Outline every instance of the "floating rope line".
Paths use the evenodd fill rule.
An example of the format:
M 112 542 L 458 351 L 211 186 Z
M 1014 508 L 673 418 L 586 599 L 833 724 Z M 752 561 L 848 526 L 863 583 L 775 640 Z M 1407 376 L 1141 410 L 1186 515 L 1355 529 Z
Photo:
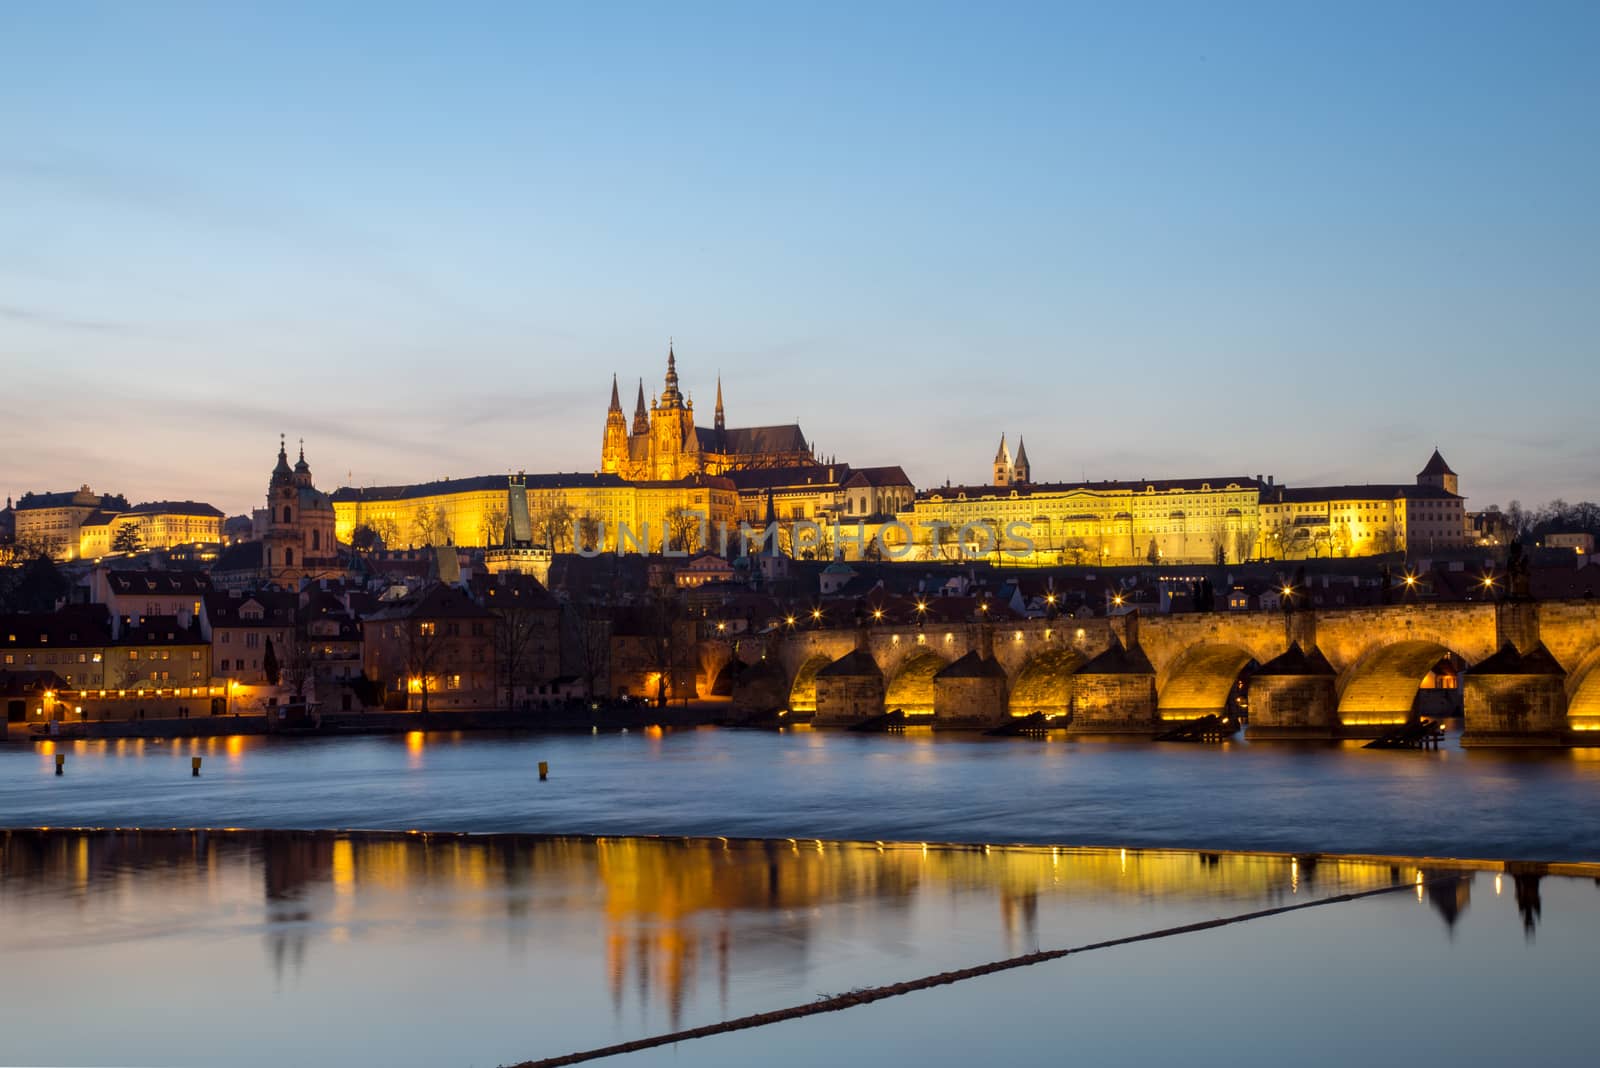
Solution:
M 1398 892 L 1464 878 L 1462 873 L 1338 895 L 1126 936 L 1064 949 L 1040 951 L 888 985 L 864 988 L 779 1010 L 770 1011 L 584 1051 L 514 1064 L 503 1068 L 556 1068 L 608 1057 L 838 1011 L 923 990 L 1089 952 L 1223 927 L 1316 907 Z

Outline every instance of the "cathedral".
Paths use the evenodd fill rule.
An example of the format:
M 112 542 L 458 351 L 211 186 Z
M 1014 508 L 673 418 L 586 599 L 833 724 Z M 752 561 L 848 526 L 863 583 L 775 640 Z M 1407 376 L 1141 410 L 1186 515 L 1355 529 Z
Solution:
M 670 344 L 664 388 L 647 408 L 641 379 L 631 427 L 623 411 L 615 375 L 603 438 L 601 471 L 633 482 L 677 480 L 697 475 L 714 475 L 745 469 L 795 467 L 817 463 L 798 424 L 727 429 L 719 375 L 712 428 L 695 426 L 693 400 L 680 392 L 674 352 Z

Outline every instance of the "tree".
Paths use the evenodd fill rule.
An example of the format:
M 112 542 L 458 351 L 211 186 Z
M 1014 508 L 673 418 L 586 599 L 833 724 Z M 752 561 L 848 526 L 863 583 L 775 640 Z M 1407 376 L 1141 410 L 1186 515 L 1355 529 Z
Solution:
M 534 681 L 540 648 L 548 637 L 544 624 L 547 609 L 540 608 L 530 579 L 526 586 L 519 580 L 522 576 L 510 576 L 512 581 L 504 581 L 493 589 L 493 596 L 486 599 L 490 610 L 499 618 L 495 630 L 496 660 L 501 670 L 506 708 L 514 707 L 516 688 Z
M 575 605 L 569 604 L 564 608 L 562 623 L 567 646 L 585 686 L 585 695 L 592 700 L 596 695 L 597 681 L 608 674 L 610 663 L 611 620 L 599 606 L 590 601 Z
M 1161 558 L 1161 554 L 1156 539 L 1152 538 L 1149 543 L 1145 556 L 1148 563 L 1153 566 L 1157 564 Z
M 304 701 L 307 686 L 312 679 L 314 671 L 313 647 L 304 623 L 299 623 L 291 630 L 282 666 L 278 665 L 269 639 L 267 649 L 268 661 L 279 676 L 283 684 L 296 699 Z M 269 673 L 269 681 L 276 682 Z
M 279 662 L 271 638 L 267 637 L 266 641 L 262 664 L 267 683 L 272 686 L 278 686 L 281 676 Z
M 373 518 L 367 524 L 375 533 L 378 543 L 375 547 L 381 550 L 397 543 L 400 535 L 399 523 L 391 516 L 385 515 Z
M 127 554 L 139 553 L 144 547 L 141 533 L 137 524 L 125 524 L 118 527 L 113 537 L 111 548 L 112 553 Z
M 578 549 L 588 552 L 598 551 L 601 547 L 603 520 L 593 512 L 585 512 L 577 517 L 574 526 Z
M 428 701 L 433 677 L 437 672 L 440 659 L 443 653 L 443 644 L 435 621 L 406 618 L 402 633 L 404 643 L 402 653 L 408 692 L 413 681 L 417 684 L 421 699 L 419 712 L 428 712 Z
M 480 544 L 487 546 L 501 545 L 506 539 L 508 512 L 505 506 L 495 505 L 487 509 L 482 515 L 479 534 Z
M 443 505 L 438 505 L 431 509 L 423 504 L 418 504 L 412 516 L 413 544 L 419 546 L 431 546 L 451 544 L 454 540 L 448 513 Z
M 383 549 L 385 545 L 385 540 L 376 527 L 370 523 L 361 523 L 356 525 L 352 531 L 350 541 L 351 545 L 357 552 L 368 553 Z
M 1213 557 L 1214 563 L 1218 566 L 1225 566 L 1227 562 L 1227 546 L 1225 540 L 1220 537 L 1213 542 Z
M 670 548 L 693 554 L 698 550 L 702 516 L 694 510 L 681 506 L 675 506 L 667 511 L 665 519 L 666 529 L 664 533 L 670 544 L 664 544 L 663 549 Z
M 657 680 L 655 699 L 657 707 L 665 707 L 677 680 L 687 666 L 687 648 L 689 644 L 682 640 L 679 624 L 683 616 L 683 605 L 672 589 L 663 589 L 658 594 L 654 602 L 651 632 L 651 664 Z
M 0 579 L 0 610 L 18 613 L 41 614 L 53 612 L 70 591 L 72 585 L 60 572 L 51 556 L 46 553 L 39 553 L 19 566 L 9 569 Z
M 561 495 L 540 501 L 542 505 L 530 514 L 534 544 L 554 552 L 569 551 L 571 546 L 573 519 L 573 511 Z

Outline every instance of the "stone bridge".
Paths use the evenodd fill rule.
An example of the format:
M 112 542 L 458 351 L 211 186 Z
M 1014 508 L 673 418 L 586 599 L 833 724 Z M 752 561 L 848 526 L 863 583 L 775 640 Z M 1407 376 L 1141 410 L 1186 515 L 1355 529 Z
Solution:
M 985 727 L 1039 711 L 1078 733 L 1152 733 L 1168 723 L 1224 711 L 1235 693 L 1247 703 L 1250 737 L 1372 737 L 1412 718 L 1424 677 L 1447 655 L 1467 666 L 1461 682 L 1467 744 L 1600 744 L 1600 601 L 1489 602 L 1318 610 L 1043 619 L 998 624 L 902 625 L 807 629 L 802 625 L 778 636 L 715 644 L 703 653 L 710 662 L 740 661 L 725 670 L 736 704 L 750 710 L 784 709 L 824 725 L 853 723 L 894 708 L 942 727 Z

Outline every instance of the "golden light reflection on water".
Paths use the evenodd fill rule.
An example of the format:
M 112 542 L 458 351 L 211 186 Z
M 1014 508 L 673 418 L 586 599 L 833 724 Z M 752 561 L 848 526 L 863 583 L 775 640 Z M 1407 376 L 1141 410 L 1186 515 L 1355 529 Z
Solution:
M 633 994 L 678 1019 L 699 991 L 725 991 L 740 969 L 804 969 L 821 946 L 849 936 L 829 926 L 846 917 L 895 932 L 895 941 L 944 943 L 953 914 L 966 926 L 996 932 L 986 953 L 995 957 L 1062 942 L 1074 922 L 1096 933 L 1112 910 L 1135 910 L 1144 929 L 1161 924 L 1149 910 L 1160 907 L 1188 921 L 1287 902 L 1390 886 L 1415 886 L 1416 897 L 1452 925 L 1471 902 L 1469 881 L 1437 878 L 1450 865 L 1390 859 L 1009 846 L 807 840 L 665 839 L 198 831 L 0 832 L 0 952 L 173 929 L 174 919 L 217 909 L 263 934 L 274 974 L 296 974 L 319 944 L 382 942 L 405 947 L 419 924 L 449 929 L 452 943 L 510 946 L 517 952 L 591 954 L 614 1006 Z M 1509 865 L 1525 924 L 1538 917 L 1540 872 Z M 1502 866 L 1490 866 L 1499 895 Z

